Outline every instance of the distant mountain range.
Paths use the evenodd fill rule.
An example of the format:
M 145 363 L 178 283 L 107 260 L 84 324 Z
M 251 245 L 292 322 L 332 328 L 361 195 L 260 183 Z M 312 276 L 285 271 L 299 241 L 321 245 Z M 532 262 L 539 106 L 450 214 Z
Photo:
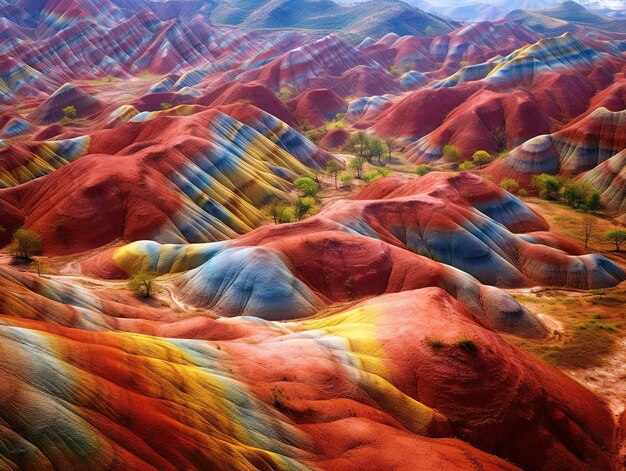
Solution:
M 626 32 L 626 18 L 611 18 L 596 14 L 577 3 L 572 1 L 567 1 L 555 7 L 541 10 L 517 10 L 510 13 L 506 16 L 506 20 L 515 23 L 521 24 L 539 33 L 559 35 L 565 32 L 572 32 L 579 26 L 601 29 L 606 31 L 621 32 Z
M 33 28 L 42 25 L 54 28 L 74 19 L 95 19 L 102 25 L 107 25 L 130 18 L 141 11 L 149 11 L 161 20 L 188 18 L 200 15 L 217 24 L 245 27 L 251 29 L 295 29 L 326 33 L 335 32 L 360 40 L 369 36 L 377 38 L 387 34 L 431 36 L 448 33 L 460 25 L 456 22 L 428 13 L 398 0 L 375 0 L 359 2 L 348 5 L 329 0 L 180 0 L 173 2 L 150 0 L 82 0 L 77 2 L 69 0 L 50 1 L 42 0 L 0 0 L 0 15 L 18 25 Z
M 329 0 L 225 0 L 215 2 L 210 18 L 219 24 L 244 26 L 249 28 L 272 29 L 283 29 L 288 28 L 335 32 L 362 37 L 380 37 L 390 32 L 400 35 L 435 35 L 449 32 L 458 25 L 455 21 L 446 20 L 397 0 L 376 0 L 345 4 Z
M 524 25 L 538 32 L 561 34 L 572 29 L 571 25 L 582 25 L 617 32 L 626 30 L 626 18 L 621 17 L 626 9 L 626 0 L 583 0 L 588 8 L 572 1 L 561 3 L 557 0 L 497 0 L 493 3 L 470 0 L 443 0 L 435 5 L 426 0 L 289 0 L 180 0 L 173 2 L 153 0 L 57 0 L 0 0 L 0 15 L 18 25 L 30 28 L 60 30 L 70 21 L 80 19 L 95 20 L 104 27 L 128 19 L 140 12 L 150 12 L 160 20 L 192 18 L 200 16 L 216 24 L 263 30 L 300 30 L 325 34 L 336 32 L 357 42 L 367 37 L 379 38 L 390 32 L 400 35 L 431 36 L 446 34 L 462 24 L 456 20 L 469 21 L 507 17 L 511 21 Z
M 491 2 L 480 0 L 405 0 L 410 5 L 430 13 L 461 21 L 474 21 L 499 19 L 516 10 L 540 10 L 559 6 L 562 0 L 498 0 Z M 582 0 L 577 2 L 596 14 L 616 18 L 622 18 L 626 16 L 626 0 Z M 337 0 L 341 3 L 347 4 L 354 3 L 355 0 Z

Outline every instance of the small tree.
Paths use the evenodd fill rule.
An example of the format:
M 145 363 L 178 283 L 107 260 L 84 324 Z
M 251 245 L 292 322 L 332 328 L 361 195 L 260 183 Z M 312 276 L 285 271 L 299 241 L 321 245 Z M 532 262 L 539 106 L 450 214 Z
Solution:
M 172 108 L 172 104 L 168 102 L 163 102 L 160 104 L 160 108 L 163 110 L 167 110 Z
M 319 184 L 309 177 L 304 176 L 299 178 L 294 181 L 294 187 L 300 191 L 304 197 L 311 197 L 315 198 L 319 192 L 320 188 Z
M 621 252 L 621 246 L 626 240 L 626 230 L 622 229 L 613 229 L 608 231 L 604 234 L 604 238 L 608 241 L 615 243 L 616 251 Z
M 582 223 L 582 235 L 585 249 L 589 247 L 589 243 L 594 232 L 596 232 L 598 224 L 595 217 L 588 215 L 584 215 Z
M 380 140 L 376 138 L 369 139 L 368 152 L 368 159 L 370 162 L 374 159 L 378 160 L 379 166 L 382 162 L 382 159 L 385 154 L 385 149 L 384 144 Z
M 355 172 L 355 175 L 358 180 L 362 177 L 362 173 L 365 162 L 365 161 L 366 160 L 361 157 L 355 157 L 350 160 L 348 164 L 348 167 Z
M 71 120 L 76 118 L 77 116 L 77 112 L 76 108 L 72 105 L 65 106 L 62 111 L 65 117 L 66 118 Z
M 349 146 L 357 156 L 361 157 L 365 157 L 367 154 L 369 141 L 369 137 L 367 135 L 364 131 L 358 131 L 350 136 L 349 142 Z
M 16 230 L 13 236 L 11 247 L 11 252 L 16 259 L 31 260 L 33 256 L 41 253 L 42 243 L 40 235 L 34 231 L 25 229 L 23 227 Z
M 447 162 L 456 163 L 460 161 L 461 155 L 457 147 L 450 144 L 448 144 L 443 147 L 442 156 Z
M 272 203 L 269 207 L 268 212 L 272 218 L 274 222 L 274 224 L 278 224 L 282 222 L 285 218 L 285 212 L 286 208 L 283 202 L 277 200 Z
M 486 151 L 482 150 L 478 150 L 472 155 L 472 159 L 475 164 L 476 165 L 480 168 L 490 162 L 492 159 L 491 155 Z
M 602 208 L 601 201 L 601 195 L 598 191 L 594 191 L 587 199 L 586 204 L 586 209 L 592 213 L 592 214 L 596 214 L 597 211 Z
M 519 183 L 514 179 L 510 178 L 506 178 L 501 181 L 500 185 L 502 189 L 511 193 L 515 193 L 519 187 Z
M 347 172 L 343 172 L 340 176 L 340 179 L 342 183 L 342 187 L 346 188 L 350 188 L 351 186 L 353 177 L 351 173 Z
M 339 188 L 338 187 L 338 176 L 342 169 L 341 165 L 335 160 L 330 160 L 327 164 L 326 168 L 326 172 L 334 178 L 334 181 L 335 189 Z
M 345 149 L 355 155 L 358 155 L 359 151 L 359 143 L 357 142 L 356 133 L 352 133 L 345 144 Z
M 144 298 L 150 298 L 156 289 L 155 280 L 158 277 L 155 273 L 147 271 L 140 271 L 135 274 L 128 280 L 128 289 L 137 296 Z
M 572 207 L 577 208 L 584 205 L 595 189 L 593 187 L 587 180 L 568 180 L 562 179 L 563 185 L 563 195 L 566 203 Z
M 557 177 L 549 174 L 542 173 L 542 174 L 533 176 L 532 181 L 539 195 L 548 199 L 552 200 L 557 198 L 560 191 L 563 185 L 563 181 Z
M 299 197 L 296 201 L 294 205 L 294 216 L 297 222 L 298 221 L 302 220 L 310 211 L 313 206 L 309 198 L 301 198 Z
M 392 159 L 392 153 L 397 145 L 397 141 L 395 137 L 389 136 L 384 139 L 384 142 L 388 152 L 388 159 Z
M 46 263 L 45 263 L 39 258 L 35 258 L 34 261 L 33 267 L 38 276 L 40 277 L 48 271 L 48 267 Z

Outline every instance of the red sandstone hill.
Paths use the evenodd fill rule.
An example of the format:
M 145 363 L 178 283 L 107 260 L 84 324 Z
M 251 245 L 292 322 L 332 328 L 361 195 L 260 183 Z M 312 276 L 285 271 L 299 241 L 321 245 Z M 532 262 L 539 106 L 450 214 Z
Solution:
M 29 182 L 6 180 L 18 186 L 0 191 L 0 210 L 5 215 L 9 232 L 22 224 L 42 234 L 46 253 L 73 253 L 107 244 L 117 239 L 134 240 L 145 238 L 174 242 L 184 240 L 193 241 L 220 240 L 247 231 L 259 224 L 263 218 L 259 209 L 274 199 L 283 197 L 289 186 L 288 180 L 307 171 L 305 166 L 322 167 L 330 157 L 275 118 L 249 105 L 241 105 L 230 111 L 248 122 L 248 126 L 216 110 L 203 111 L 187 116 L 161 116 L 145 122 L 131 122 L 111 130 L 99 131 L 72 144 L 80 149 L 51 166 L 20 146 L 15 154 L 12 146 L 0 150 L 12 156 L 4 165 L 10 165 L 15 175 L 24 175 L 23 168 L 40 169 L 40 174 L 31 175 Z M 32 148 L 35 152 L 70 141 L 51 141 Z
M 309 127 L 317 128 L 322 126 L 328 122 L 334 120 L 338 114 L 347 112 L 347 102 L 332 91 L 327 89 L 316 89 L 304 92 L 288 102 L 288 105 L 299 122 L 303 123 L 307 123 Z

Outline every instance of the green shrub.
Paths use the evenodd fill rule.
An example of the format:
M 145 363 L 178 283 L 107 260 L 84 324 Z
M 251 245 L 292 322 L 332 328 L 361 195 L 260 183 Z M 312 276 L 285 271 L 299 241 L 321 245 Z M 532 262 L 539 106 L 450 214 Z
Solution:
M 410 71 L 410 68 L 397 66 L 392 64 L 388 67 L 388 71 L 392 74 L 398 76 Z
M 342 187 L 346 188 L 350 188 L 352 184 L 353 175 L 351 173 L 347 172 L 342 172 L 339 177 L 342 184 Z
M 443 147 L 442 156 L 446 161 L 453 163 L 459 162 L 461 158 L 461 154 L 456 146 L 448 144 Z
M 76 108 L 72 105 L 67 105 L 69 106 L 64 107 L 62 111 L 63 111 L 64 117 L 68 119 L 69 120 L 75 119 L 77 116 L 77 112 Z
M 511 193 L 515 193 L 518 189 L 519 187 L 519 183 L 515 180 L 511 178 L 506 178 L 501 181 L 500 185 L 502 189 Z
M 30 260 L 33 256 L 41 253 L 42 245 L 41 236 L 34 231 L 25 229 L 24 227 L 18 229 L 14 232 L 11 247 L 11 252 L 15 258 L 25 260 Z
M 362 178 L 367 184 L 385 177 L 391 174 L 390 170 L 386 168 L 377 168 L 368 171 L 364 173 Z
M 304 197 L 311 197 L 315 198 L 319 192 L 320 188 L 319 184 L 309 177 L 305 176 L 300 177 L 294 181 L 294 187 L 299 190 Z
M 281 87 L 276 94 L 277 97 L 281 100 L 289 100 L 295 97 L 295 89 L 291 87 L 285 86 L 286 87 Z
M 138 296 L 145 298 L 150 298 L 156 289 L 155 282 L 157 275 L 154 273 L 146 271 L 140 271 L 131 277 L 128 282 L 128 286 L 129 290 Z
M 345 129 L 346 125 L 344 119 L 336 119 L 326 124 L 325 129 L 328 131 L 334 129 Z
M 415 171 L 417 175 L 422 176 L 426 175 L 428 173 L 433 171 L 434 169 L 429 165 L 424 164 L 417 166 L 417 167 Z
M 590 302 L 595 305 L 599 305 L 603 306 L 612 307 L 618 306 L 622 304 L 622 300 L 618 297 L 599 295 L 601 296 L 595 296 L 591 297 Z
M 486 151 L 482 150 L 477 150 L 472 156 L 472 160 L 475 164 L 476 166 L 481 167 L 485 165 L 491 161 L 492 160 L 492 156 Z
M 463 171 L 467 171 L 471 170 L 475 168 L 475 164 L 471 161 L 465 161 L 459 165 L 459 170 Z

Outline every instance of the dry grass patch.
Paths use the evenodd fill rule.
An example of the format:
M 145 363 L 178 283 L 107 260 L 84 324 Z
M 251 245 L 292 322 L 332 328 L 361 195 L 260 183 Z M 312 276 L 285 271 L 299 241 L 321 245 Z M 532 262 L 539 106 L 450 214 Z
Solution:
M 507 340 L 556 367 L 568 370 L 580 370 L 601 366 L 611 354 L 615 352 L 620 340 L 626 336 L 626 289 L 618 288 L 603 290 L 593 290 L 587 293 L 559 291 L 530 294 L 512 294 L 516 299 L 533 313 L 547 316 L 562 326 L 562 330 L 551 338 L 538 341 L 518 338 L 510 335 L 506 336 Z
M 583 230 L 583 218 L 590 214 L 581 210 L 577 210 L 559 202 L 545 200 L 534 197 L 522 198 L 526 204 L 534 210 L 541 214 L 548 222 L 550 226 L 550 231 L 557 235 L 576 240 L 582 244 L 584 239 Z M 591 236 L 589 243 L 589 251 L 596 251 L 618 263 L 626 268 L 626 252 L 620 253 L 614 252 L 615 247 L 613 243 L 603 239 L 603 234 L 608 231 L 616 228 L 610 216 L 599 213 L 596 215 L 591 215 L 595 220 L 597 224 L 597 228 Z

